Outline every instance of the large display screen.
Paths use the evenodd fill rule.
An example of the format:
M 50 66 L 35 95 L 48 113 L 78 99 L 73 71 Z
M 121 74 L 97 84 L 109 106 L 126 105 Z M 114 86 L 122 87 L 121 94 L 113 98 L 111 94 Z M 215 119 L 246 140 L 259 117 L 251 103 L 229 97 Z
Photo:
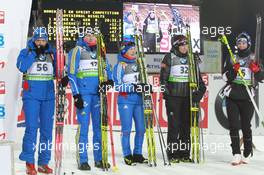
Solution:
M 171 37 L 175 34 L 186 34 L 185 25 L 188 24 L 191 29 L 193 52 L 200 51 L 200 32 L 199 7 L 195 6 L 187 5 L 165 4 L 145 3 L 128 3 L 124 3 L 123 18 L 123 35 L 132 35 L 138 32 L 142 33 L 143 37 L 144 47 L 145 52 L 150 53 L 169 52 L 171 48 Z

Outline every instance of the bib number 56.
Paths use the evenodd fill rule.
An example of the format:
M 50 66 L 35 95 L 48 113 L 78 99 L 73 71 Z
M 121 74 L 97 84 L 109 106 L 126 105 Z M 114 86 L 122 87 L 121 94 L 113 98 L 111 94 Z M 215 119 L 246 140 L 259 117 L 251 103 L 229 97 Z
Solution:
M 39 63 L 38 65 L 37 63 L 37 71 L 43 71 L 41 70 L 46 71 L 48 70 L 48 68 L 47 64 L 43 64 Z

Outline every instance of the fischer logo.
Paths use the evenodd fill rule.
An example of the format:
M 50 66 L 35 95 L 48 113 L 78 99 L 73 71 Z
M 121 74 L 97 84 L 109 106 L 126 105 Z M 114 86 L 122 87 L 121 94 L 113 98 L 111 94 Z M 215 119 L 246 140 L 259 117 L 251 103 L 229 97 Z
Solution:
M 0 81 L 0 95 L 5 94 L 5 82 L 4 81 Z
M 0 34 L 0 48 L 3 48 L 5 43 L 4 36 L 1 32 Z
M 5 22 L 5 12 L 4 11 L 0 11 L 0 24 L 4 24 Z

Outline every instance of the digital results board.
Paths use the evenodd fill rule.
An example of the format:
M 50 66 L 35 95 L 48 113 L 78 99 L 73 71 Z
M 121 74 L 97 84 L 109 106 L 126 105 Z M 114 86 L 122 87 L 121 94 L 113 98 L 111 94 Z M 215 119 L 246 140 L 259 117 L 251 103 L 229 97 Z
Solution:
M 56 40 L 56 9 L 63 9 L 63 26 L 64 36 L 63 38 L 65 42 L 70 41 L 76 41 L 77 37 L 81 37 L 87 32 L 96 32 L 100 31 L 104 36 L 107 48 L 107 52 L 117 52 L 118 48 L 117 40 L 122 41 L 122 32 L 123 6 L 121 2 L 92 2 L 61 0 L 55 0 L 49 1 L 45 0 L 47 1 L 43 1 L 42 8 L 43 9 L 42 14 L 43 25 L 45 26 L 49 35 L 49 41 L 54 44 Z

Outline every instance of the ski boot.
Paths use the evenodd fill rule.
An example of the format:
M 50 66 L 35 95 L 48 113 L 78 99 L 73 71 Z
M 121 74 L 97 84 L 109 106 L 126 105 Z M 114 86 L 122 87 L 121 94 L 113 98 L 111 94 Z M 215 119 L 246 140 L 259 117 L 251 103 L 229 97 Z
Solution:
M 134 154 L 133 157 L 133 162 L 138 163 L 148 163 L 148 159 L 144 158 L 142 154 Z
M 85 163 L 80 163 L 82 164 L 78 165 L 78 169 L 81 170 L 86 170 L 84 171 L 90 170 L 91 170 L 91 169 L 90 165 L 86 162 L 83 162 Z
M 53 170 L 47 165 L 39 165 L 38 168 L 38 172 L 45 174 L 53 174 Z
M 231 160 L 231 165 L 236 166 L 241 164 L 241 154 L 235 154 L 233 157 L 232 162 Z
M 35 168 L 35 165 L 30 163 L 26 163 L 26 171 L 27 175 L 37 175 L 37 172 Z
M 178 158 L 171 158 L 169 161 L 172 163 L 180 163 L 180 159 Z
M 250 154 L 246 154 L 245 150 L 244 152 L 241 160 L 241 163 L 246 164 L 248 164 L 249 163 L 251 158 L 253 155 L 253 151 L 250 152 Z
M 127 165 L 131 166 L 135 166 L 136 164 L 133 159 L 133 156 L 131 155 L 126 156 L 124 157 L 124 161 Z
M 184 157 L 180 159 L 180 162 L 187 163 L 193 163 L 194 162 L 191 158 L 187 157 Z
M 95 161 L 95 167 L 102 169 L 103 169 L 103 162 L 101 161 Z M 108 164 L 107 162 L 107 169 L 109 169 L 111 167 L 109 162 Z

